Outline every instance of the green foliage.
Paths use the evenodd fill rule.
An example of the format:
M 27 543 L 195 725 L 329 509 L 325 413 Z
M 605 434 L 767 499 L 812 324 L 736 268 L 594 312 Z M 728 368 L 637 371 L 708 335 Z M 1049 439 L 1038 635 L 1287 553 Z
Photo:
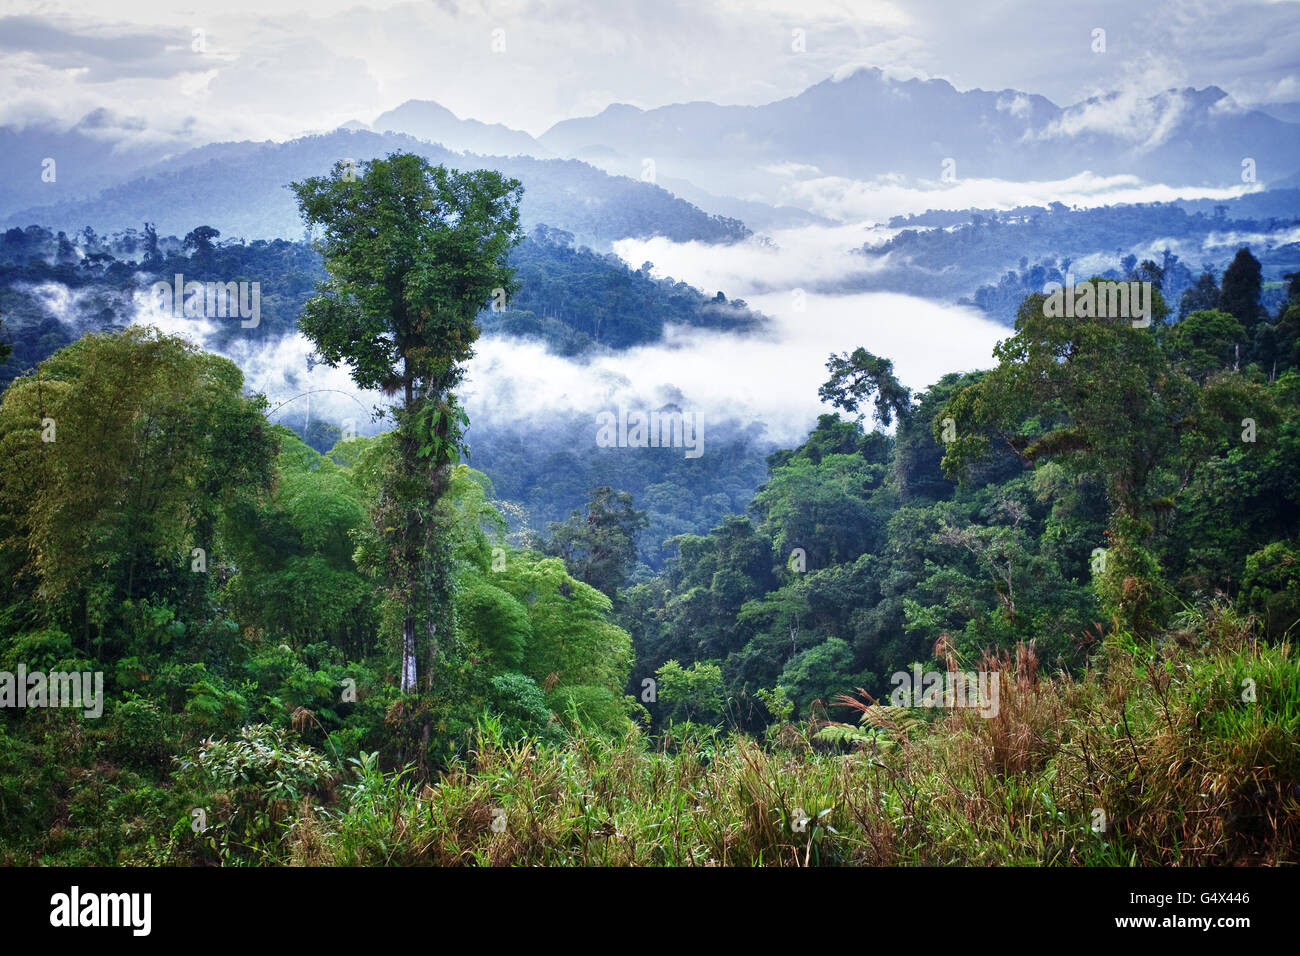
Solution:
M 851 745 L 872 743 L 876 739 L 874 734 L 861 728 L 843 724 L 830 724 L 815 732 L 814 739 L 841 747 L 847 747 Z
M 957 475 L 988 454 L 993 441 L 1010 447 L 1026 465 L 1054 459 L 1077 472 L 1102 479 L 1112 508 L 1108 531 L 1112 546 L 1101 593 L 1105 610 L 1133 629 L 1148 631 L 1159 621 L 1161 576 L 1146 543 L 1177 485 L 1220 449 L 1243 418 L 1253 413 L 1261 422 L 1276 423 L 1277 412 L 1262 386 L 1235 377 L 1219 375 L 1203 385 L 1170 364 L 1151 328 L 1133 327 L 1127 318 L 1082 318 L 1050 315 L 1044 295 L 1026 298 L 1016 322 L 1016 335 L 997 346 L 998 368 L 951 398 L 943 413 L 955 421 L 957 437 L 948 443 L 944 467 Z M 1204 352 L 1201 333 L 1193 329 L 1173 336 L 1195 363 Z M 1153 329 L 1159 329 L 1167 310 L 1156 293 Z M 1212 316 L 1197 324 L 1203 333 L 1218 326 Z
M 1300 669 L 1288 646 L 1242 645 L 1239 624 L 1210 612 L 1196 628 L 1205 645 L 1193 650 L 1113 649 L 1107 664 L 1075 679 L 1034 676 L 1031 652 L 1001 671 L 1006 689 L 1000 719 L 919 720 L 911 709 L 867 706 L 861 726 L 831 723 L 805 735 L 788 733 L 764 747 L 742 735 L 729 738 L 690 723 L 673 726 L 672 745 L 652 750 L 634 734 L 621 741 L 582 737 L 562 745 L 509 741 L 492 720 L 482 722 L 471 762 L 458 763 L 435 785 L 417 791 L 404 784 L 405 773 L 379 773 L 374 759 L 363 765 L 339 812 L 297 827 L 282 856 L 302 864 L 617 866 L 642 865 L 1079 865 L 1086 866 L 1275 864 L 1295 860 L 1300 829 L 1289 808 L 1300 773 L 1295 746 Z M 1255 681 L 1254 700 L 1241 699 L 1245 679 Z M 1097 807 L 1106 808 L 1106 828 L 1094 829 Z
M 1260 614 L 1268 634 L 1278 638 L 1291 633 L 1300 621 L 1300 548 L 1292 543 L 1277 541 L 1247 556 L 1242 581 L 1242 593 L 1247 606 Z
M 1231 314 L 1214 310 L 1193 312 L 1172 328 L 1169 334 L 1169 344 L 1172 357 L 1184 364 L 1191 375 L 1201 381 L 1214 372 L 1230 368 L 1235 364 L 1235 347 L 1241 343 L 1244 333 L 1241 323 Z
M 826 366 L 831 378 L 819 389 L 819 395 L 823 400 L 852 414 L 857 412 L 860 404 L 875 394 L 873 417 L 881 426 L 890 427 L 895 416 L 904 419 L 911 413 L 911 392 L 900 384 L 893 372 L 892 361 L 875 356 L 863 348 L 858 348 L 852 354 L 832 355 Z
M 479 320 L 485 332 L 543 339 L 552 351 L 565 355 L 580 355 L 602 348 L 624 349 L 660 340 L 667 325 L 682 325 L 742 332 L 758 329 L 763 318 L 750 310 L 742 300 L 729 301 L 707 296 L 686 283 L 668 278 L 653 279 L 648 268 L 633 269 L 612 253 L 602 254 L 574 245 L 574 236 L 566 231 L 539 224 L 513 252 L 510 260 L 520 284 L 501 309 L 484 313 Z
M 505 254 L 517 240 L 519 183 L 487 170 L 463 173 L 432 165 L 418 155 L 400 154 L 364 163 L 358 175 L 340 162 L 330 177 L 314 177 L 292 184 L 305 222 L 323 229 L 320 246 L 329 277 L 319 295 L 306 304 L 298 328 L 315 342 L 323 359 L 333 367 L 346 361 L 361 388 L 407 387 L 408 391 L 427 379 L 445 388 L 456 365 L 466 360 L 477 334 L 474 319 L 498 287 L 509 288 L 510 276 L 504 265 Z M 433 413 L 423 404 L 407 410 L 416 419 Z
M 934 656 L 938 644 L 967 661 L 1033 639 L 1041 660 L 1074 671 L 1096 650 L 1110 618 L 1141 633 L 1154 633 L 1177 607 L 1218 592 L 1239 595 L 1278 636 L 1294 621 L 1287 573 L 1264 573 L 1267 560 L 1282 560 L 1276 548 L 1251 560 L 1250 588 L 1241 588 L 1249 557 L 1276 538 L 1292 541 L 1300 522 L 1300 435 L 1293 420 L 1300 390 L 1290 374 L 1267 383 L 1254 367 L 1233 371 L 1236 318 L 1194 309 L 1186 322 L 1164 326 L 1165 309 L 1157 296 L 1152 328 L 1136 328 L 1127 320 L 1052 318 L 1037 294 L 1024 301 L 1016 335 L 999 346 L 999 367 L 987 372 L 951 376 L 900 406 L 895 439 L 825 415 L 801 447 L 769 456 L 770 477 L 751 503 L 757 524 L 734 518 L 707 536 L 678 538 L 679 557 L 662 576 L 626 591 L 620 618 L 635 638 L 640 673 L 675 662 L 721 661 L 725 695 L 736 701 L 741 725 L 759 729 L 773 714 L 760 705 L 762 689 L 785 685 L 805 714 L 813 701 L 861 683 L 873 694 L 889 693 L 878 677 Z M 844 401 L 869 399 L 886 369 L 866 353 L 834 362 L 827 393 Z M 965 481 L 957 487 L 940 473 L 940 458 Z M 1160 270 L 1149 262 L 1134 273 L 1160 281 Z
M 636 560 L 636 534 L 647 525 L 645 512 L 633 509 L 631 495 L 624 492 L 616 493 L 608 485 L 595 488 L 586 516 L 574 511 L 567 523 L 550 525 L 551 537 L 547 547 L 548 553 L 562 558 L 573 576 L 614 599 L 618 591 L 625 583 Z
M 121 746 L 119 756 L 127 762 L 140 762 L 146 764 L 158 764 L 172 753 L 175 741 L 170 731 L 170 717 L 156 701 L 130 693 L 126 698 L 114 704 L 113 717 L 117 724 L 116 734 Z
M 294 741 L 287 732 L 262 724 L 249 724 L 235 736 L 208 741 L 191 756 L 178 762 L 177 783 L 188 790 L 195 807 L 204 811 L 207 828 L 193 836 L 199 852 L 211 851 L 221 863 L 262 863 L 272 856 L 285 834 L 284 829 L 302 810 L 299 802 L 322 799 L 336 772 L 326 757 Z
M 367 496 L 348 470 L 315 452 L 282 427 L 275 429 L 280 445 L 278 480 L 269 501 L 231 515 L 221 528 L 237 571 L 227 580 L 223 594 L 230 608 L 244 621 L 261 629 L 269 640 L 299 645 L 327 639 L 357 655 L 374 652 L 377 611 L 371 587 L 354 561 L 354 535 L 365 522 Z
M 686 669 L 673 659 L 660 667 L 655 673 L 658 699 L 668 706 L 668 720 L 674 722 L 717 723 L 724 715 L 723 683 L 721 667 L 715 663 L 696 662 Z
M 526 608 L 508 592 L 482 579 L 472 580 L 460 589 L 457 595 L 457 617 L 463 633 L 486 651 L 488 665 L 510 670 L 521 667 L 531 636 L 531 626 Z
M 1262 281 L 1261 264 L 1251 253 L 1248 247 L 1242 247 L 1223 274 L 1218 308 L 1238 320 L 1249 344 L 1261 319 L 1260 296 Z
M 1237 362 L 1238 317 L 1203 307 L 1152 329 L 1035 315 L 1032 298 L 992 371 L 951 375 L 915 396 L 895 384 L 887 361 L 856 351 L 831 370 L 843 408 L 883 392 L 895 436 L 826 414 L 798 448 L 776 451 L 748 516 L 729 514 L 708 534 L 673 535 L 662 575 L 632 568 L 643 512 L 686 513 L 670 480 L 635 497 L 601 486 L 587 510 L 552 528 L 552 556 L 520 548 L 538 539 L 511 531 L 487 476 L 454 461 L 463 422 L 449 390 L 398 417 L 395 430 L 318 450 L 268 421 L 231 364 L 149 330 L 85 338 L 14 382 L 0 406 L 0 567 L 0 669 L 105 671 L 104 720 L 56 709 L 0 712 L 0 863 L 84 865 L 226 863 L 1084 863 L 1211 864 L 1294 861 L 1298 674 L 1289 639 L 1300 619 L 1300 380 L 1279 357 L 1277 377 L 1257 353 Z M 996 669 L 1004 679 L 999 714 L 918 712 L 866 703 L 889 696 L 883 677 L 916 661 Z M 404 694 L 397 679 L 412 591 L 394 587 L 394 567 L 443 576 L 424 694 Z M 427 316 L 452 358 L 474 335 L 469 305 Z M 1287 354 L 1294 297 L 1275 322 L 1259 317 L 1280 357 Z M 191 262 L 223 255 L 215 230 L 194 230 Z M 415 168 L 392 168 L 369 184 L 378 203 Z M 1096 805 L 1124 824 L 1105 836 L 1087 825 Z M 41 418 L 54 410 L 58 441 L 40 442 Z M 558 458 L 530 467 L 575 482 Z M 441 288 L 422 263 L 413 282 L 426 293 Z M 829 720 L 838 705 L 862 712 L 857 724 Z M 191 571 L 191 546 L 206 549 L 207 573 Z M 491 829 L 494 808 L 508 811 L 505 834 Z M 734 484 L 710 509 L 745 499 Z M 337 787 L 336 767 L 353 767 L 356 781 Z M 637 703 L 651 673 L 659 699 Z M 205 810 L 208 830 L 194 833 L 192 810 Z M 357 323 L 381 319 L 354 301 Z
M 855 678 L 846 684 L 845 675 L 851 672 L 853 653 L 847 642 L 835 637 L 830 638 L 797 654 L 786 663 L 777 686 L 795 706 L 797 715 L 805 716 L 810 713 L 815 702 L 819 702 L 823 713 L 827 711 L 834 697 L 847 692 L 857 683 L 875 683 L 874 676 L 864 680 Z
M 189 699 L 185 707 L 187 722 L 199 729 L 210 732 L 227 729 L 238 725 L 244 721 L 248 713 L 249 703 L 245 695 L 238 690 L 222 687 L 221 682 L 204 679 L 197 682 L 188 689 Z
M 0 564 L 12 573 L 37 618 L 76 634 L 86 651 L 98 646 L 104 654 L 132 652 L 119 618 L 130 615 L 131 601 L 144 594 L 160 595 L 193 613 L 203 613 L 221 557 L 216 530 L 222 515 L 257 502 L 270 482 L 275 442 L 263 419 L 264 399 L 241 395 L 242 375 L 230 360 L 203 353 L 188 343 L 147 328 L 133 328 L 116 335 L 89 335 L 44 362 L 36 375 L 19 379 L 6 391 L 0 409 Z M 199 547 L 216 567 L 199 574 L 192 570 L 191 552 Z
M 490 681 L 493 705 L 501 717 L 501 733 L 504 740 L 515 741 L 526 738 L 543 740 L 556 738 L 555 722 L 542 690 L 532 679 L 518 672 L 509 671 L 495 676 Z
M 566 720 L 577 710 L 578 723 L 621 734 L 628 726 L 628 709 L 621 692 L 633 663 L 630 635 L 606 620 L 611 608 L 611 600 L 595 589 L 571 577 L 557 558 L 539 559 L 511 551 L 503 570 L 492 573 L 492 585 L 512 598 L 525 613 L 530 636 L 523 655 L 522 673 L 546 689 L 548 707 Z
M 782 565 L 796 547 L 804 550 L 806 567 L 814 569 L 847 561 L 874 548 L 883 529 L 881 514 L 887 493 L 882 490 L 888 469 L 882 464 L 874 464 L 855 454 L 825 455 L 817 464 L 800 457 L 775 470 L 766 485 L 755 496 L 751 508 L 764 516 L 758 530 L 771 538 L 776 558 Z
M 794 711 L 794 702 L 789 699 L 784 688 L 779 686 L 770 690 L 761 688 L 755 693 L 774 720 L 780 722 L 788 722 Z

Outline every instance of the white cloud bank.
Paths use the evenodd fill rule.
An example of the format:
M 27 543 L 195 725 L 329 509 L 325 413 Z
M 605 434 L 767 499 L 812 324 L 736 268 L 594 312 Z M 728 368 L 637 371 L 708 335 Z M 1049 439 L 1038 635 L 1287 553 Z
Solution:
M 840 276 L 848 268 L 862 269 L 861 257 L 848 257 L 843 250 L 872 234 L 863 226 L 779 230 L 774 247 L 755 242 L 724 247 L 654 240 L 620 242 L 619 253 L 630 262 L 655 261 L 658 269 L 705 290 L 722 288 L 772 318 L 769 329 L 749 335 L 671 326 L 662 342 L 580 360 L 549 354 L 541 344 L 494 336 L 480 339 L 462 391 L 472 423 L 543 425 L 570 414 L 591 415 L 625 404 L 630 408 L 656 408 L 671 402 L 700 416 L 706 424 L 764 422 L 767 437 L 789 447 L 800 442 L 825 408 L 817 396 L 829 354 L 861 347 L 893 360 L 900 379 L 914 389 L 924 388 L 949 372 L 990 366 L 992 346 L 1010 332 L 973 310 L 893 293 L 793 294 L 799 283 Z M 220 350 L 213 343 L 219 321 L 173 317 L 141 295 L 136 319 L 228 356 L 243 369 L 249 388 L 265 393 L 274 409 L 271 420 L 300 419 L 310 402 L 311 414 L 337 423 L 351 417 L 360 433 L 374 433 L 367 414 L 384 396 L 356 389 L 346 368 L 307 367 L 312 344 L 299 333 L 266 344 L 238 334 Z
M 1061 180 L 1019 181 L 996 179 L 960 178 L 960 166 L 957 181 L 948 183 L 937 181 L 912 184 L 895 177 L 861 180 L 843 177 L 818 177 L 783 184 L 781 202 L 806 208 L 817 214 L 837 219 L 866 219 L 884 221 L 894 215 L 921 213 L 929 209 L 955 209 L 986 208 L 1006 210 L 1025 205 L 1045 206 L 1054 201 L 1085 208 L 1116 204 L 1206 198 L 1222 201 L 1267 188 L 1261 183 L 1220 188 L 1184 187 L 1145 182 L 1130 174 L 1104 176 L 1086 171 Z

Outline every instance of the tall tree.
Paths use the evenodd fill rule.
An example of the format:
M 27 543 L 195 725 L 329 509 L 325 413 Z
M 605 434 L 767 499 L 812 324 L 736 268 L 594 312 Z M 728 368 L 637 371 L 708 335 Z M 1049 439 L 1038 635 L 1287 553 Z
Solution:
M 889 427 L 895 415 L 904 419 L 911 412 L 911 392 L 898 381 L 893 371 L 892 361 L 875 356 L 860 346 L 851 354 L 832 355 L 826 365 L 832 376 L 819 390 L 819 398 L 852 413 L 857 413 L 859 405 L 875 394 L 873 417 L 882 426 Z
M 1180 301 L 1178 318 L 1180 322 L 1193 312 L 1218 309 L 1220 298 L 1220 290 L 1214 274 L 1208 266 L 1198 278 L 1195 284 L 1184 291 Z
M 1232 315 L 1215 310 L 1193 312 L 1174 326 L 1168 337 L 1167 346 L 1172 356 L 1194 377 L 1203 382 L 1211 373 L 1231 368 L 1235 361 L 1234 346 L 1242 340 L 1243 331 L 1240 322 Z
M 220 237 L 220 231 L 207 225 L 201 225 L 190 231 L 184 238 L 182 245 L 183 250 L 194 253 L 196 259 L 205 262 L 210 258 L 213 251 L 215 240 Z
M 519 228 L 520 183 L 489 170 L 462 172 L 432 165 L 419 155 L 398 153 L 353 167 L 339 162 L 328 177 L 314 177 L 291 184 L 306 224 L 324 230 L 319 244 L 329 277 L 304 308 L 298 327 L 314 342 L 326 365 L 349 364 L 357 385 L 400 397 L 392 413 L 396 427 L 396 459 L 384 475 L 380 497 L 372 516 L 384 544 L 391 631 L 400 622 L 403 691 L 429 691 L 440 637 L 453 635 L 453 588 L 450 546 L 440 505 L 448 487 L 450 466 L 458 460 L 466 418 L 453 393 L 479 332 L 476 317 L 491 299 L 508 295 L 512 284 L 506 254 L 522 237 Z
M 1244 333 L 1241 358 L 1243 363 L 1247 360 L 1247 351 L 1251 348 L 1262 313 L 1260 302 L 1262 283 L 1262 271 L 1260 262 L 1252 255 L 1248 247 L 1241 247 L 1224 273 L 1222 282 L 1218 309 L 1233 316 L 1241 323 Z
M 632 496 L 625 492 L 614 492 L 608 485 L 595 489 L 586 516 L 575 510 L 567 522 L 550 524 L 551 538 L 546 552 L 563 559 L 570 574 L 613 599 L 618 591 L 626 582 L 636 562 L 636 536 L 648 523 L 645 511 L 634 510 Z

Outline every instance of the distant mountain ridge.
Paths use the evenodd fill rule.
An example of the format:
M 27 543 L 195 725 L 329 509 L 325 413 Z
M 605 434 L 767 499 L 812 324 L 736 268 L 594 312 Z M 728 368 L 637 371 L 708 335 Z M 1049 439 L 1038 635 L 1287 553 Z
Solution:
M 450 110 L 433 101 L 412 99 L 380 115 L 370 126 L 372 131 L 402 133 L 455 150 L 487 155 L 525 155 L 550 159 L 554 154 L 527 133 L 499 124 L 487 124 L 474 119 L 461 119 Z
M 89 113 L 66 131 L 50 125 L 35 124 L 19 128 L 0 126 L 0 211 L 91 196 L 102 189 L 128 179 L 168 154 L 187 151 L 188 144 L 175 136 L 164 134 L 145 135 L 143 120 L 122 118 L 102 108 Z
M 880 69 L 860 69 L 842 78 L 825 80 L 792 97 L 757 106 L 723 106 L 699 101 L 647 110 L 616 103 L 595 116 L 560 121 L 539 138 L 558 154 L 584 158 L 611 171 L 630 171 L 651 158 L 661 176 L 680 176 L 707 190 L 776 202 L 782 184 L 794 176 L 834 176 L 868 180 L 890 175 L 910 180 L 940 181 L 949 158 L 953 176 L 1027 181 L 1066 178 L 1087 170 L 1099 175 L 1129 174 L 1173 185 L 1227 186 L 1242 183 L 1242 159 L 1253 158 L 1260 181 L 1292 174 L 1300 147 L 1300 127 L 1259 111 L 1241 109 L 1219 88 L 1171 90 L 1145 99 L 1114 92 L 1063 108 L 1042 96 L 1015 91 L 958 90 L 944 79 L 891 80 Z
M 526 229 L 542 223 L 572 232 L 577 241 L 605 251 L 616 239 L 660 235 L 677 240 L 732 241 L 750 234 L 740 221 L 711 215 L 651 183 L 613 176 L 577 160 L 465 155 L 403 135 L 337 130 L 331 133 L 278 143 L 221 143 L 202 147 L 148 170 L 148 174 L 104 190 L 96 196 L 23 209 L 2 216 L 5 226 L 26 226 L 34 223 L 71 231 L 89 225 L 101 232 L 154 223 L 160 234 L 183 235 L 200 223 L 216 227 L 225 237 L 240 236 L 249 239 L 301 236 L 304 229 L 288 183 L 311 176 L 327 174 L 335 163 L 346 158 L 360 161 L 401 150 L 422 154 L 434 162 L 456 167 L 494 168 L 525 183 L 520 215 Z

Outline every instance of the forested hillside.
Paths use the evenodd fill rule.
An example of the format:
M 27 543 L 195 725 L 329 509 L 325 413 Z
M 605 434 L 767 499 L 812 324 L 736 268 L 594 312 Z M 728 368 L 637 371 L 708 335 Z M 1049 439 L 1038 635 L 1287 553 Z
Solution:
M 866 262 L 891 268 L 847 278 L 826 287 L 884 289 L 919 295 L 940 295 L 969 303 L 1010 326 L 1024 297 L 1041 290 L 1046 282 L 1065 282 L 1065 272 L 1119 279 L 1131 272 L 1138 259 L 1153 259 L 1161 268 L 1166 297 L 1173 303 L 1205 271 L 1222 272 L 1243 242 L 1250 243 L 1272 281 L 1263 291 L 1263 303 L 1274 312 L 1286 297 L 1279 276 L 1300 269 L 1300 244 L 1297 240 L 1299 190 L 1275 189 L 1214 203 L 1156 202 L 1070 209 L 1063 203 L 998 210 L 943 211 L 890 219 L 890 228 L 900 230 L 887 241 L 866 244 L 859 249 Z
M 101 237 L 90 226 L 70 235 L 38 226 L 0 232 L 0 307 L 13 353 L 0 367 L 0 383 L 5 383 L 86 331 L 119 329 L 133 322 L 150 304 L 151 285 L 182 275 L 186 281 L 258 282 L 262 296 L 257 325 L 231 321 L 217 324 L 207 345 L 219 350 L 238 340 L 265 343 L 296 331 L 299 312 L 325 274 L 319 255 L 306 241 L 222 240 L 220 231 L 208 225 L 196 226 L 182 238 L 159 235 L 150 222 L 140 230 L 130 228 Z M 651 278 L 648 265 L 634 272 L 615 256 L 575 246 L 573 234 L 541 225 L 512 252 L 511 262 L 519 277 L 519 289 L 498 308 L 486 304 L 478 316 L 484 332 L 539 339 L 559 354 L 580 355 L 602 347 L 620 349 L 660 340 L 666 326 L 674 324 L 745 332 L 760 329 L 763 319 L 740 300 L 730 302 L 720 290 L 707 296 L 683 282 Z
M 695 871 L 739 868 L 788 923 L 824 907 L 825 884 L 769 870 L 835 867 L 835 889 L 880 911 L 921 913 L 920 939 L 1044 941 L 1207 937 L 1239 948 L 1288 926 L 1285 875 L 1300 854 L 1300 0 L 1039 3 L 578 0 L 270 0 L 212 5 L 18 0 L 0 13 L 0 864 L 3 939 L 295 947 L 320 927 L 333 950 L 364 948 L 459 917 L 555 922 L 554 880 L 598 881 L 576 923 L 595 938 L 640 943 L 623 909 L 590 904 L 637 882 L 665 900 Z M 956 907 L 966 923 L 942 929 L 928 911 Z M 696 920 L 736 948 L 731 921 Z

